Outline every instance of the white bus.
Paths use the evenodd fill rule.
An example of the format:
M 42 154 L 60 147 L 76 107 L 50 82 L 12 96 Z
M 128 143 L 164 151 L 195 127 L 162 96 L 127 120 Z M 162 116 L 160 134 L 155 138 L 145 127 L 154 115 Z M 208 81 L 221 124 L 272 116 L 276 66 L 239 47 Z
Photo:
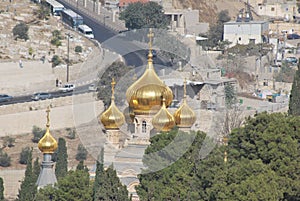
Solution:
M 54 0 L 46 0 L 46 2 L 45 2 L 48 7 L 49 5 L 52 14 L 58 16 L 59 16 L 63 9 L 64 11 L 65 7 L 61 4 L 58 2 Z
M 90 39 L 93 39 L 94 37 L 93 31 L 89 26 L 82 24 L 84 25 L 79 25 L 78 27 L 78 31 L 80 32 L 86 37 Z

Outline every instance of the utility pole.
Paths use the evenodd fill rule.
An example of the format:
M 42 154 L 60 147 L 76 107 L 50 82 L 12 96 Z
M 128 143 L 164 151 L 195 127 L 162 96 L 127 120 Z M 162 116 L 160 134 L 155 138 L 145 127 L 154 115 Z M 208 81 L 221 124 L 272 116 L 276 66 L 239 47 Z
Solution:
M 66 82 L 69 82 L 69 45 L 70 33 L 68 33 L 66 34 L 68 38 L 67 45 L 67 71 L 66 78 Z

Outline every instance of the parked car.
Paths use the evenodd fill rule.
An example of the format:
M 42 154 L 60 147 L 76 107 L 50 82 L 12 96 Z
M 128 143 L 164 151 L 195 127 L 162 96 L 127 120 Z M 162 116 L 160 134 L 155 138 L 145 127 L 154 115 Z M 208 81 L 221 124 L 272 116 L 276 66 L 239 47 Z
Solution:
M 75 85 L 73 84 L 65 84 L 63 87 L 59 88 L 59 91 L 64 92 L 69 92 L 74 90 L 75 89 Z
M 5 102 L 10 101 L 14 98 L 13 97 L 6 94 L 0 94 L 0 102 Z
M 300 35 L 293 33 L 295 34 L 289 34 L 287 35 L 287 39 L 291 40 L 296 39 L 300 39 Z
M 98 91 L 98 89 L 96 85 L 94 84 L 90 84 L 88 88 L 89 91 Z
M 51 98 L 51 94 L 43 92 L 39 93 L 32 94 L 34 95 L 31 97 L 31 99 L 36 101 L 39 100 L 43 100 Z
M 285 61 L 289 63 L 296 64 L 297 64 L 298 60 L 296 57 L 289 57 L 285 58 Z

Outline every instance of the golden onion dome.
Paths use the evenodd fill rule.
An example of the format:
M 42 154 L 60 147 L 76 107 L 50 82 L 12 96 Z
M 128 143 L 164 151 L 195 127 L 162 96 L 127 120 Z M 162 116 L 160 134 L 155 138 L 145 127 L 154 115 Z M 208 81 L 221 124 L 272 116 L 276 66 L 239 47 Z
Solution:
M 47 117 L 46 132 L 43 137 L 39 140 L 38 144 L 38 148 L 39 148 L 41 152 L 45 153 L 43 154 L 50 153 L 54 153 L 54 152 L 57 148 L 58 145 L 56 140 L 54 139 L 50 133 L 50 128 L 49 130 L 50 124 L 49 114 L 50 112 L 50 108 L 48 107 L 46 111 L 47 113 Z
M 176 124 L 179 128 L 190 128 L 194 124 L 196 120 L 196 116 L 194 111 L 189 107 L 186 101 L 186 79 L 184 82 L 184 96 L 182 105 L 175 111 L 174 116 Z
M 115 82 L 113 78 L 111 83 L 112 87 L 112 92 L 111 103 L 107 110 L 102 113 L 100 119 L 106 130 L 107 129 L 118 129 L 124 124 L 125 120 L 125 118 L 123 114 L 117 107 L 114 100 L 115 99 L 114 94 L 114 87 L 116 83 Z
M 174 118 L 166 108 L 165 100 L 163 97 L 163 104 L 161 108 L 158 112 L 153 118 L 152 120 L 152 124 L 154 128 L 160 131 L 165 131 L 163 132 L 169 131 L 175 126 L 175 122 Z
M 126 96 L 127 101 L 135 114 L 152 114 L 156 113 L 159 109 L 162 103 L 162 94 L 164 94 L 166 101 L 167 108 L 171 103 L 173 98 L 173 94 L 171 89 L 163 83 L 157 75 L 153 66 L 152 53 L 152 40 L 153 34 L 151 28 L 148 36 L 150 40 L 149 45 L 148 64 L 146 69 L 143 75 L 134 83 L 127 89 Z

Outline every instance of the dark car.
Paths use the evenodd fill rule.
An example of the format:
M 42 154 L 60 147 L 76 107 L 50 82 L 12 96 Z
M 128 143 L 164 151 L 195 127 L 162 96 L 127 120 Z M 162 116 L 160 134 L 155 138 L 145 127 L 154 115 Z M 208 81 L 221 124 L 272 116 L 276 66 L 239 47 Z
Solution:
M 37 93 L 33 94 L 33 97 L 32 95 L 31 99 L 36 101 L 39 100 L 43 100 L 51 98 L 51 94 L 43 92 L 41 93 Z
M 288 57 L 284 59 L 286 60 L 285 61 L 288 63 L 297 64 L 298 60 L 296 57 Z
M 300 39 L 300 35 L 296 34 L 288 34 L 287 37 L 287 39 L 291 40 L 296 39 Z
M 5 102 L 10 101 L 14 98 L 13 97 L 6 94 L 0 94 L 0 102 Z

